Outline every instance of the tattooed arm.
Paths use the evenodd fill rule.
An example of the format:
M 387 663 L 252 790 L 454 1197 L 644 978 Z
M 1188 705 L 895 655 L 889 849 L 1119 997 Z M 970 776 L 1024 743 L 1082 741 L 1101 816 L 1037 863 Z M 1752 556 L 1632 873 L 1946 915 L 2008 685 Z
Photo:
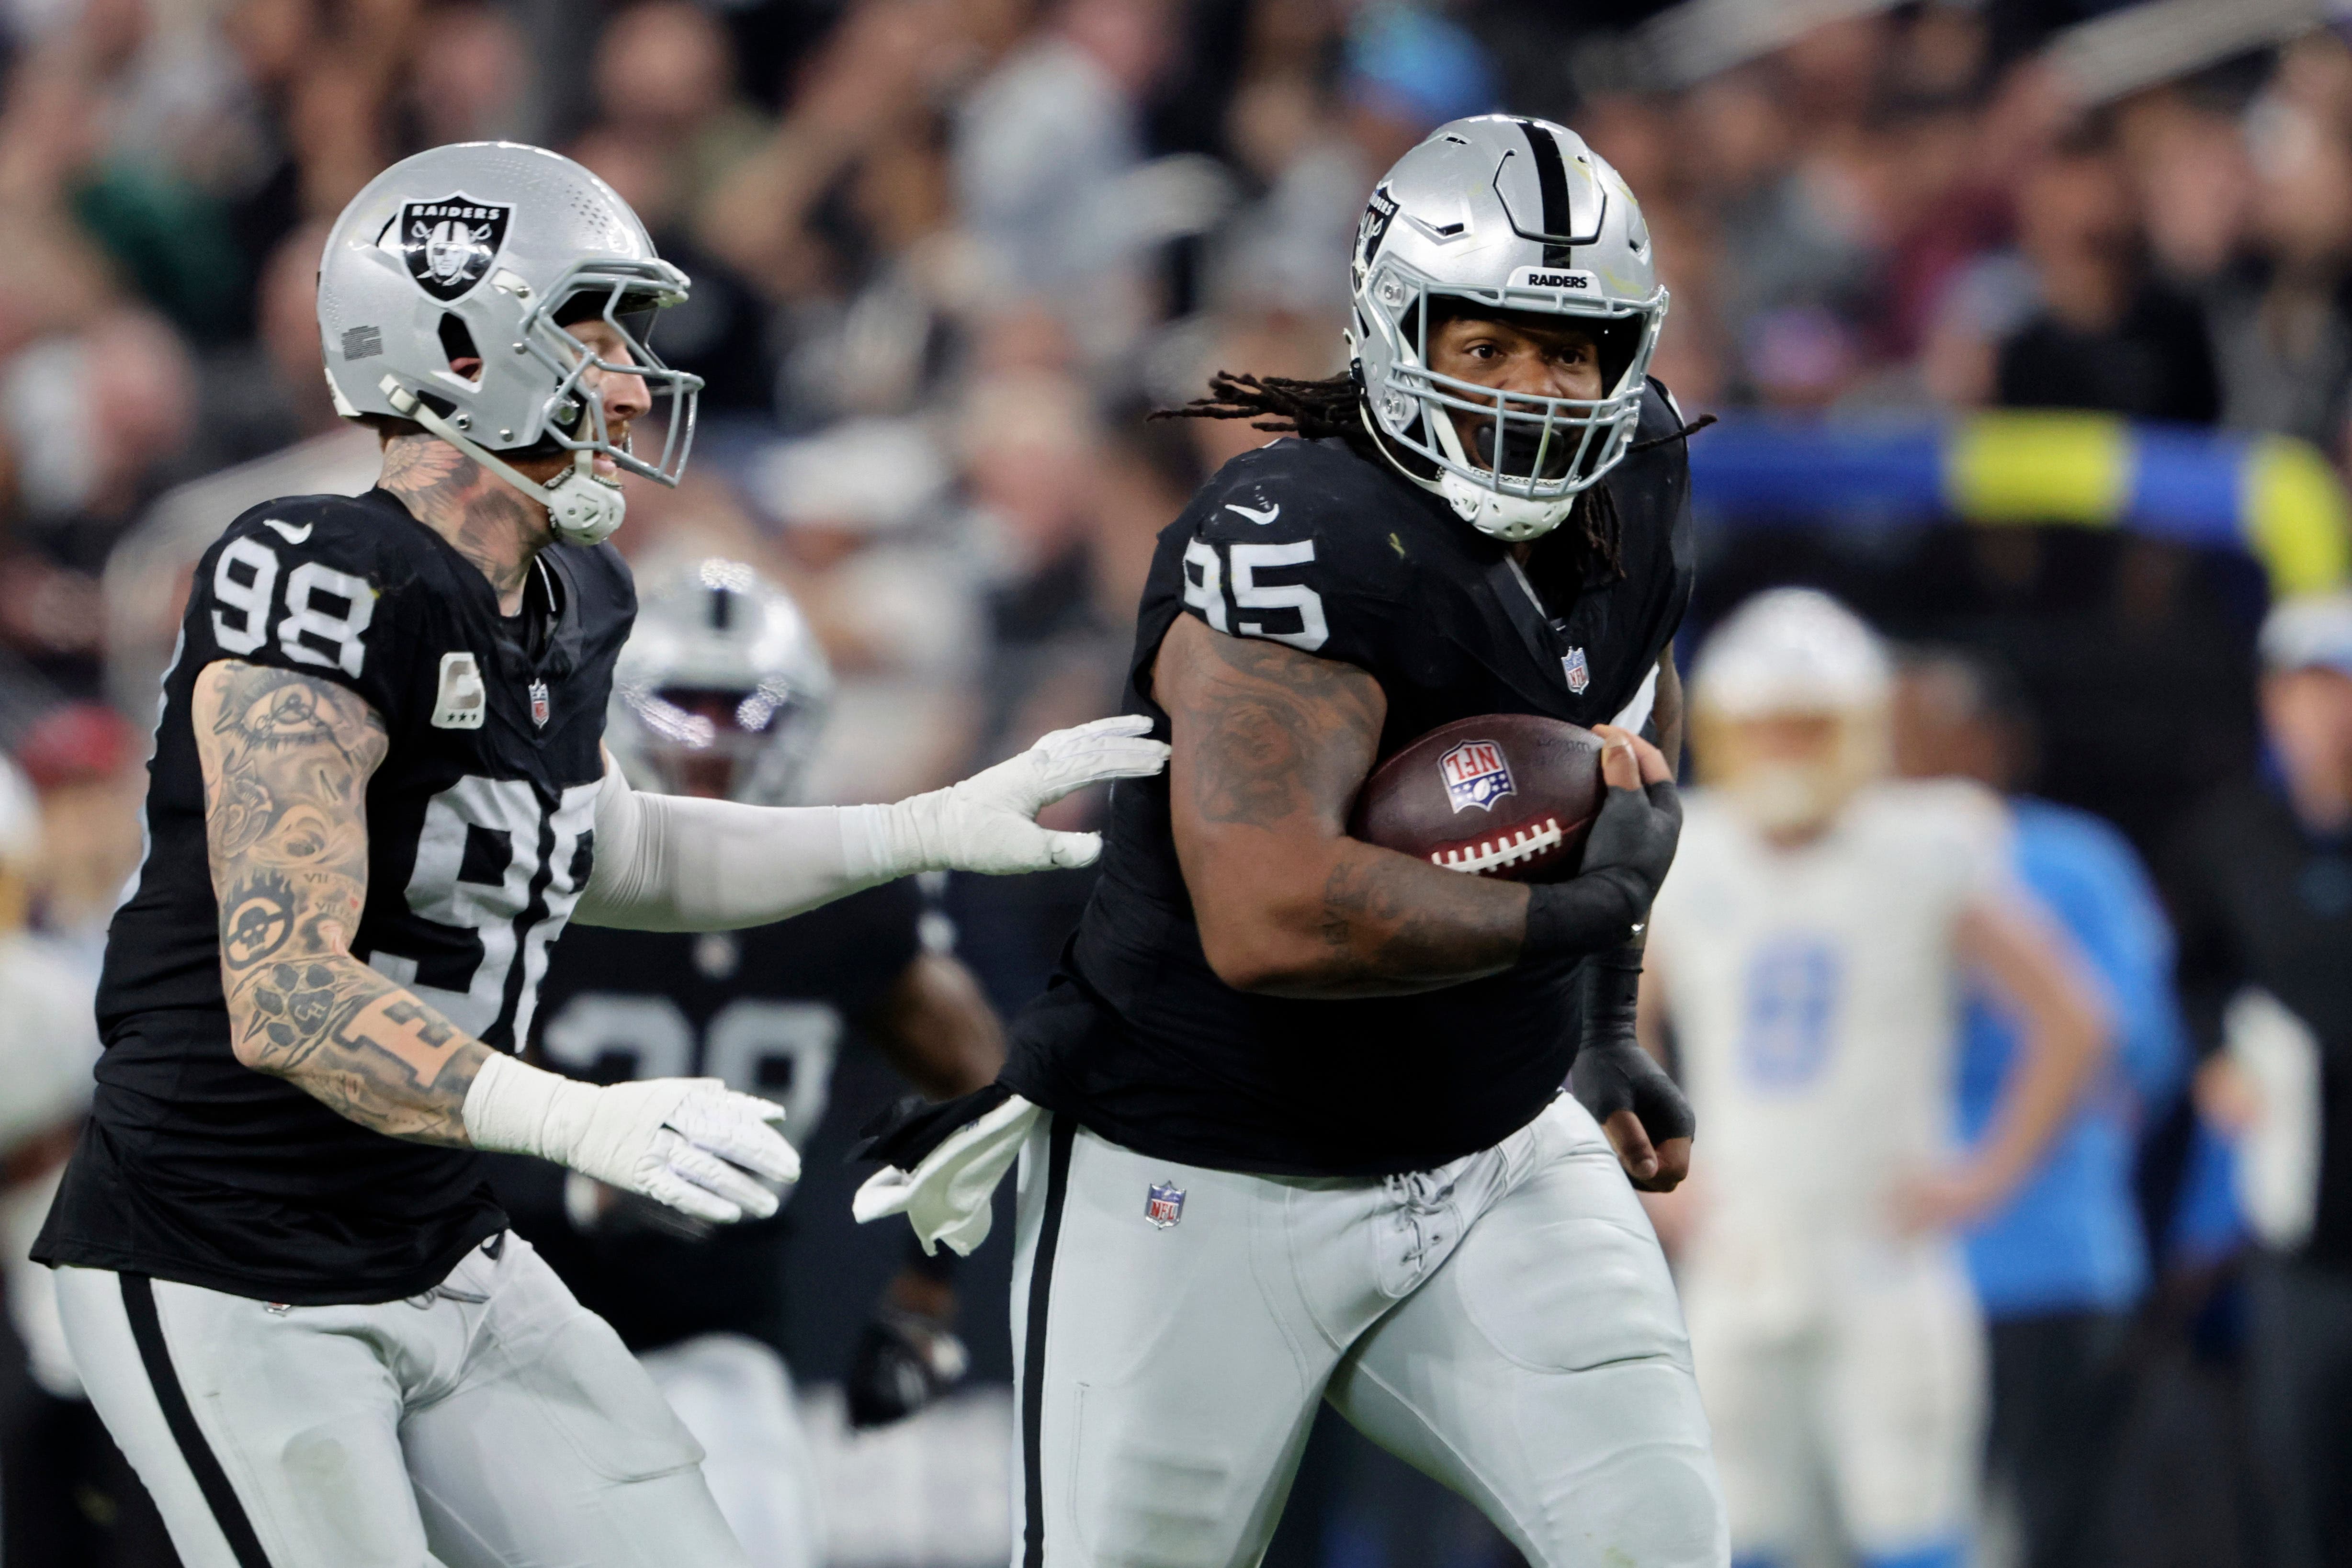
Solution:
M 1376 681 L 1362 670 L 1263 640 L 1218 633 L 1191 617 L 1179 617 L 1162 643 L 1154 669 L 1154 694 L 1172 721 L 1171 789 L 1175 844 L 1212 968 L 1235 988 L 1302 998 L 1412 994 L 1497 972 L 1517 962 L 1527 926 L 1528 888 L 1465 875 L 1345 836 L 1346 813 L 1373 764 L 1387 703 Z
M 352 1121 L 395 1137 L 465 1146 L 464 1102 L 488 1051 L 407 990 L 358 961 L 349 951 L 366 896 L 369 860 L 364 791 L 388 745 L 384 725 L 366 701 L 344 687 L 276 668 L 223 660 L 205 666 L 194 682 L 192 716 L 204 777 L 211 874 L 220 910 L 222 974 L 235 1054 L 248 1068 L 285 1078 Z

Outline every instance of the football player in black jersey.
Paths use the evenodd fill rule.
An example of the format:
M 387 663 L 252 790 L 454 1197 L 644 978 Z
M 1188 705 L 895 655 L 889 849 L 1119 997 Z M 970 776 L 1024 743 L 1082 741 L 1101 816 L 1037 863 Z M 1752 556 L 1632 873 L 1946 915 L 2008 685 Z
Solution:
M 163 699 L 145 810 L 149 854 L 110 930 L 98 1007 L 104 1044 L 93 1107 L 34 1256 L 52 1266 L 72 1352 L 93 1405 L 150 1489 L 189 1568 L 337 1568 L 551 1562 L 602 1564 L 743 1563 L 699 1473 L 699 1451 L 619 1340 L 505 1226 L 475 1151 L 532 1153 L 712 1224 L 772 1214 L 797 1160 L 773 1125 L 782 1107 L 705 1078 L 584 1084 L 519 1061 L 551 945 L 568 920 L 647 931 L 752 926 L 923 869 L 1012 872 L 1087 861 L 1093 842 L 1037 829 L 1036 807 L 1078 784 L 1157 767 L 1140 721 L 1067 731 L 961 785 L 891 806 L 797 810 L 636 792 L 601 752 L 611 673 L 635 612 L 630 574 L 605 539 L 623 517 L 620 470 L 674 482 L 691 437 L 694 379 L 663 368 L 645 342 L 652 314 L 688 291 L 611 188 L 572 162 L 530 147 L 478 142 L 422 152 L 377 176 L 338 219 L 322 258 L 318 311 L 338 406 L 383 436 L 383 478 L 363 497 L 296 497 L 247 512 L 201 560 Z M 634 454 L 630 435 L 660 397 L 667 406 L 658 462 Z
M 1319 1397 L 1370 1436 L 1472 1500 L 1540 1568 L 1721 1568 L 1728 1554 L 1718 1485 L 1673 1285 L 1633 1187 L 1670 1187 L 1687 1166 L 1689 1108 L 1632 1034 L 1643 922 L 1672 856 L 1680 817 L 1667 761 L 1681 724 L 1669 648 L 1692 582 L 1684 422 L 1645 369 L 1666 307 L 1638 205 L 1620 176 L 1569 131 L 1494 116 L 1447 123 L 1403 158 L 1373 192 L 1356 242 L 1351 374 L 1318 384 L 1222 377 L 1193 410 L 1296 433 L 1227 464 L 1161 538 L 1141 605 L 1127 706 L 1172 738 L 1171 774 L 1115 796 L 1103 876 L 1050 989 L 1013 1023 L 1008 1068 L 989 1097 L 902 1125 L 875 1146 L 892 1166 L 860 1192 L 860 1214 L 906 1211 L 922 1234 L 970 1245 L 979 1222 L 967 1194 L 1022 1147 L 1014 1308 L 1024 1470 L 1019 1562 L 1042 1568 L 1108 1561 L 1247 1565 L 1265 1549 Z M 1350 801 L 1376 763 L 1439 724 L 1507 711 L 1599 727 L 1611 789 L 1575 879 L 1535 887 L 1483 880 L 1348 838 Z
M 581 928 L 552 952 L 530 1047 L 538 1061 L 574 1077 L 606 1082 L 652 1076 L 700 1074 L 783 1103 L 797 1138 L 814 1137 L 828 1108 L 836 1063 L 847 1051 L 871 1046 L 929 1097 L 944 1100 L 989 1083 L 1003 1063 L 1003 1027 L 970 973 L 953 957 L 945 918 L 915 879 L 901 879 L 775 925 L 736 933 L 649 935 Z M 819 1480 L 793 1406 L 784 1353 L 788 1256 L 824 1231 L 829 1216 L 790 1226 L 782 1214 L 723 1228 L 701 1225 L 544 1162 L 507 1155 L 492 1161 L 492 1184 L 517 1232 L 535 1244 L 580 1301 L 611 1323 L 641 1359 L 705 1452 L 704 1477 L 754 1568 L 815 1568 L 824 1541 Z M 632 779 L 669 793 L 772 804 L 788 800 L 824 719 L 833 681 L 824 653 L 792 600 L 738 562 L 698 559 L 646 580 L 635 630 L 616 665 L 606 744 Z M 852 1423 L 869 1426 L 904 1416 L 960 1378 L 968 1358 L 955 1334 L 950 1255 L 908 1262 L 878 1305 L 859 1343 L 847 1391 Z

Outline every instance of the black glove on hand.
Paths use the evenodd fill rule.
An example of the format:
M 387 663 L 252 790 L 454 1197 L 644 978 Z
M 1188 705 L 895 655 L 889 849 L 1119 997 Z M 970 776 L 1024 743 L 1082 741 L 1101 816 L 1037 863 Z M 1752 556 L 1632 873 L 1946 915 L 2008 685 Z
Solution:
M 1609 787 L 1587 842 L 1579 875 L 1566 882 L 1536 885 L 1531 891 L 1522 958 L 1547 958 L 1594 951 L 1624 944 L 1647 917 L 1650 905 L 1671 866 L 1683 819 L 1676 786 L 1669 779 L 1637 789 Z
M 1638 941 L 1592 954 L 1580 963 L 1572 980 L 1580 1030 L 1579 1050 L 1570 1069 L 1570 1088 L 1599 1123 L 1625 1109 L 1633 1111 L 1654 1148 L 1671 1139 L 1694 1136 L 1696 1117 L 1678 1085 L 1638 1042 L 1635 1028 L 1638 988 L 1643 956 L 1643 946 Z
M 1694 1136 L 1696 1118 L 1686 1098 L 1659 1063 L 1636 1042 L 1630 1040 L 1587 1041 L 1580 1050 L 1570 1069 L 1570 1088 L 1580 1103 L 1601 1123 L 1620 1110 L 1633 1109 L 1654 1147 L 1671 1139 Z
M 886 1305 L 878 1309 L 859 1334 L 846 1385 L 848 1411 L 852 1428 L 862 1429 L 887 1425 L 912 1415 L 960 1383 L 969 1369 L 969 1354 L 961 1341 L 944 1324 L 921 1314 Z

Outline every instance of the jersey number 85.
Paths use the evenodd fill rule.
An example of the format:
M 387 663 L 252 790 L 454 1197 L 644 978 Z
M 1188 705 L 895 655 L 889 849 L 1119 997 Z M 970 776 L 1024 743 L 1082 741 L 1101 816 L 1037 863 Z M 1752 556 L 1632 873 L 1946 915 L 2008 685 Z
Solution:
M 1262 584 L 1255 580 L 1260 571 L 1311 564 L 1316 558 L 1313 539 L 1276 543 L 1235 543 L 1223 547 L 1197 537 L 1185 547 L 1183 602 L 1200 611 L 1213 630 L 1277 641 L 1312 653 L 1328 641 L 1328 628 L 1320 594 L 1304 584 Z M 1270 630 L 1263 618 L 1243 618 L 1252 611 L 1292 611 L 1297 617 L 1297 630 Z M 1229 578 L 1235 613 L 1229 621 L 1223 591 Z

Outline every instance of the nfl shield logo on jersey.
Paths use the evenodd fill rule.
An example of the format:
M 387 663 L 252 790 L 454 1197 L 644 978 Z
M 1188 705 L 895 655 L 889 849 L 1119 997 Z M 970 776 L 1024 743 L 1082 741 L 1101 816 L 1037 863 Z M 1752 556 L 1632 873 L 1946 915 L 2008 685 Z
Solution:
M 549 721 L 551 711 L 550 689 L 544 681 L 532 681 L 528 687 L 530 716 L 535 727 L 543 727 Z
M 1470 740 L 1456 747 L 1440 758 L 1439 768 L 1453 810 L 1457 812 L 1470 807 L 1490 810 L 1495 800 L 1516 792 L 1512 777 L 1500 745 L 1488 740 Z
M 1580 695 L 1589 688 L 1591 678 L 1589 664 L 1585 650 L 1580 645 L 1569 649 L 1562 658 L 1563 668 L 1569 688 L 1573 695 Z
M 1151 1185 L 1148 1190 L 1146 1218 L 1156 1228 L 1163 1229 L 1172 1228 L 1181 1220 L 1186 1196 L 1185 1191 L 1167 1182 Z

